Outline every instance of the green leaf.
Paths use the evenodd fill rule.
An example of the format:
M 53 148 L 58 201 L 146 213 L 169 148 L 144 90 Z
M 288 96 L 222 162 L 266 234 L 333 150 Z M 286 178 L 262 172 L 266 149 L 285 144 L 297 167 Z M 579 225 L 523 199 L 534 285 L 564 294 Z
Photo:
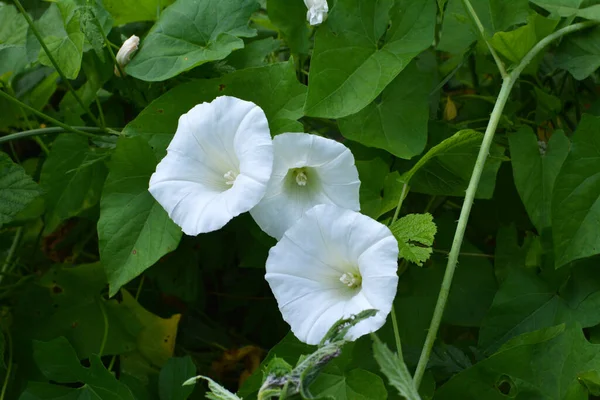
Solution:
M 187 380 L 183 385 L 192 385 L 199 380 L 203 380 L 207 381 L 210 392 L 205 395 L 207 399 L 214 400 L 243 400 L 210 378 L 205 376 L 200 375 L 193 378 Z
M 260 67 L 266 64 L 266 58 L 281 47 L 282 41 L 270 37 L 268 38 L 253 41 L 245 45 L 243 49 L 234 52 L 226 59 L 227 64 L 237 69 L 243 69 L 247 68 Z
M 511 160 L 515 185 L 531 220 L 540 233 L 551 226 L 551 203 L 553 190 L 558 173 L 569 152 L 570 142 L 561 131 L 555 131 L 544 150 L 545 143 L 538 142 L 535 133 L 529 128 L 522 128 L 517 132 L 508 135 L 510 147 Z
M 412 190 L 417 192 L 434 195 L 440 195 L 464 197 L 477 157 L 483 137 L 482 133 L 471 130 L 462 130 L 432 148 L 408 171 L 402 175 L 401 181 L 410 184 Z M 493 144 L 484 168 L 479 186 L 475 198 L 491 198 L 493 194 L 497 172 L 502 162 L 506 160 L 503 148 Z
M 444 16 L 440 41 L 437 47 L 438 50 L 456 54 L 462 53 L 474 42 L 480 39 L 480 35 L 473 22 L 463 5 L 463 0 L 449 0 Z M 512 26 L 526 22 L 529 10 L 527 0 L 516 0 L 508 2 L 504 0 L 471 0 L 472 5 L 484 28 L 486 37 L 491 37 L 497 32 L 505 31 Z
M 356 164 L 361 182 L 360 191 L 361 212 L 375 219 L 396 207 L 404 185 L 397 180 L 400 176 L 398 172 L 389 172 L 389 166 L 379 157 L 369 161 L 356 161 Z
M 532 0 L 532 2 L 552 13 L 551 16 L 558 17 L 580 17 L 592 20 L 600 21 L 600 5 L 598 4 L 592 5 L 588 7 L 581 8 L 582 5 L 588 5 L 581 0 Z
M 103 28 L 98 19 L 95 12 L 94 7 L 85 5 L 78 9 L 80 21 L 80 28 L 89 44 L 94 50 L 100 60 L 104 61 L 104 34 L 108 36 L 108 31 Z M 106 13 L 99 5 L 96 8 L 102 10 Z M 109 26 L 112 26 L 112 21 L 109 21 Z
M 67 0 L 63 0 L 52 4 L 35 24 L 52 56 L 64 74 L 69 79 L 75 79 L 79 72 L 81 65 L 83 51 L 84 35 L 80 30 L 80 26 L 79 13 L 75 12 L 77 6 L 73 3 Z M 39 53 L 39 60 L 41 64 L 52 67 L 54 67 L 44 50 L 40 48 Z M 34 41 L 33 33 L 28 33 Z
M 288 45 L 293 54 L 308 54 L 310 45 L 309 38 L 309 30 L 306 19 L 306 6 L 302 0 L 267 0 L 267 12 L 270 20 L 279 31 L 281 35 Z
M 107 275 L 110 289 L 110 296 L 116 294 L 121 287 L 139 275 L 162 257 L 176 248 L 182 235 L 181 230 L 171 221 L 166 212 L 154 199 L 148 191 L 148 182 L 157 164 L 157 159 L 149 145 L 141 138 L 120 138 L 111 161 L 109 172 L 102 194 L 100 217 L 98 225 L 100 256 Z
M 429 98 L 433 77 L 431 73 L 420 71 L 414 61 L 409 65 L 381 92 L 381 98 L 374 101 L 358 113 L 342 119 L 338 121 L 341 132 L 346 138 L 356 141 L 367 146 L 384 149 L 398 157 L 409 159 L 423 151 L 427 141 L 427 132 L 429 116 Z
M 94 355 L 90 357 L 90 367 L 86 368 L 81 365 L 73 348 L 63 336 L 47 342 L 34 342 L 34 357 L 39 368 L 46 378 L 57 383 L 84 383 L 83 388 L 71 390 L 80 392 L 79 396 L 83 397 L 110 400 L 116 399 L 123 400 L 134 399 L 133 395 L 125 385 L 117 380 L 104 366 L 98 356 Z
M 12 162 L 11 158 L 6 153 L 0 152 L 0 227 L 5 224 L 13 220 L 13 218 L 36 198 L 41 194 L 40 188 L 24 170 L 22 167 Z
M 568 36 L 563 40 L 556 53 L 556 58 L 555 62 L 557 67 L 568 71 L 578 80 L 583 80 L 595 72 L 600 66 L 600 28 L 596 28 L 580 33 L 576 33 Z
M 156 20 L 162 9 L 172 3 L 174 0 L 102 0 L 104 7 L 112 16 L 115 20 L 115 25 L 124 25 L 132 22 L 145 21 L 152 21 Z
M 426 214 L 410 214 L 405 216 L 394 222 L 390 227 L 390 229 L 398 242 L 399 248 L 399 257 L 416 264 L 420 266 L 429 259 L 433 251 L 432 247 L 437 228 L 430 213 Z
M 190 386 L 183 386 L 183 383 L 191 377 L 196 375 L 196 367 L 190 356 L 186 356 L 187 357 L 173 358 L 169 359 L 161 371 L 159 377 L 159 395 L 161 400 L 186 400 L 190 395 L 194 388 Z
M 319 375 L 315 383 L 311 386 L 311 390 L 316 398 L 322 398 L 326 397 L 338 400 L 378 400 L 387 398 L 387 392 L 383 380 L 377 375 L 363 369 L 358 368 L 347 371 L 343 371 L 338 368 L 330 368 Z
M 305 108 L 306 115 L 327 118 L 340 118 L 358 112 L 374 100 L 383 90 L 409 63 L 414 57 L 430 46 L 433 40 L 436 15 L 436 5 L 434 0 L 387 0 L 375 2 L 366 2 L 359 0 L 338 0 L 331 10 L 328 19 L 317 31 L 309 78 L 310 83 Z
M 473 399 L 502 400 L 507 398 L 507 393 L 511 398 L 528 399 L 554 399 L 561 400 L 588 399 L 587 389 L 579 381 L 579 376 L 583 373 L 600 370 L 600 346 L 591 344 L 585 338 L 580 328 L 575 325 L 565 329 L 564 325 L 523 335 L 499 352 L 453 377 L 436 392 L 436 400 L 457 399 Z
M 241 37 L 252 37 L 257 33 L 248 27 L 248 21 L 252 13 L 258 9 L 258 3 L 254 0 L 225 1 L 219 0 L 177 0 L 161 14 L 159 19 L 142 43 L 140 50 L 126 68 L 126 72 L 134 77 L 147 81 L 162 81 L 207 62 L 224 59 L 233 51 L 245 47 Z
M 211 101 L 215 98 L 222 95 L 234 96 L 255 103 L 263 109 L 269 121 L 269 126 L 272 134 L 303 131 L 302 125 L 297 121 L 302 115 L 302 107 L 306 94 L 306 88 L 297 81 L 293 63 L 280 63 L 258 68 L 237 71 L 216 79 L 194 81 L 179 86 L 165 94 L 153 102 L 125 127 L 123 134 L 127 136 L 143 136 L 154 149 L 158 157 L 162 158 L 166 153 L 166 149 L 176 130 L 179 117 L 197 104 Z
M 405 364 L 401 353 L 394 353 L 373 333 L 373 350 L 374 356 L 378 363 L 382 372 L 388 379 L 391 385 L 396 388 L 399 394 L 408 400 L 420 400 L 421 398 L 414 384 L 412 377 Z
M 17 72 L 25 66 L 28 61 L 27 56 L 26 41 L 28 25 L 25 19 L 13 5 L 0 3 L 0 76 L 8 72 Z
M 571 261 L 600 253 L 600 232 L 597 228 L 600 211 L 600 139 L 597 134 L 600 129 L 600 117 L 595 117 L 584 115 L 574 135 L 571 150 L 564 163 L 556 179 L 552 204 L 552 228 L 555 250 L 557 269 Z
M 51 233 L 64 221 L 71 217 L 79 215 L 83 211 L 92 207 L 98 203 L 107 172 L 103 159 L 108 156 L 107 152 L 89 146 L 87 137 L 68 133 L 59 135 L 53 144 L 52 149 L 42 168 L 40 183 L 45 193 L 44 197 L 46 202 L 45 233 Z

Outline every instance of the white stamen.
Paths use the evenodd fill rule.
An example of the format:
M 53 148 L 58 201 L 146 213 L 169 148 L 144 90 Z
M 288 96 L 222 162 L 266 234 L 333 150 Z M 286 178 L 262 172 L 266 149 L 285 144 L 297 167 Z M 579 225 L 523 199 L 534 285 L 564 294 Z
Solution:
M 234 184 L 238 174 L 230 170 L 225 175 L 224 173 L 225 183 L 228 185 L 232 185 Z
M 360 286 L 362 280 L 360 276 L 361 275 L 346 272 L 339 278 L 340 282 L 341 282 L 350 288 L 355 288 L 359 286 Z
M 307 184 L 308 178 L 305 172 L 300 170 L 296 174 L 295 180 L 296 178 L 296 183 L 300 186 L 306 186 Z

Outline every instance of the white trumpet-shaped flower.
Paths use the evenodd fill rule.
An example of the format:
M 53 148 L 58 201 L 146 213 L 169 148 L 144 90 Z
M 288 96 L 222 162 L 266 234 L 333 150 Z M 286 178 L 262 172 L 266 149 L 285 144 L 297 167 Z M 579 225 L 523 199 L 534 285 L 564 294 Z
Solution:
M 332 204 L 356 211 L 360 210 L 359 197 L 360 181 L 352 152 L 342 144 L 333 140 L 314 135 L 302 133 L 285 133 L 276 136 L 273 140 L 274 161 L 273 172 L 265 196 L 257 206 L 251 210 L 251 215 L 263 231 L 277 239 L 281 238 L 285 231 L 293 225 L 306 211 L 319 204 Z
M 171 219 L 189 236 L 218 230 L 234 217 L 256 206 L 265 193 L 272 170 L 273 160 L 272 142 L 267 119 L 263 111 L 253 103 L 232 97 L 222 96 L 209 103 L 199 104 L 180 117 L 177 130 L 167 150 L 167 154 L 158 165 L 150 180 L 149 191 L 168 213 Z
M 329 9 L 328 5 L 327 0 L 304 0 L 305 5 L 308 9 L 307 15 L 307 19 L 311 25 L 318 25 L 326 20 Z
M 120 70 L 123 70 L 126 65 L 130 62 L 133 55 L 138 49 L 140 41 L 140 37 L 133 35 L 125 41 L 118 51 L 115 57 L 118 65 L 119 66 L 115 65 L 114 70 L 115 75 L 121 77 Z
M 368 309 L 379 310 L 375 316 L 360 322 L 349 331 L 346 338 L 352 340 L 379 329 L 384 323 L 391 309 L 398 285 L 397 271 L 398 243 L 388 228 L 375 220 L 356 212 L 331 205 L 318 205 L 311 209 L 293 226 L 288 230 L 280 241 L 270 250 L 266 265 L 266 278 L 274 294 L 283 317 L 299 340 L 309 344 L 318 344 L 336 321 Z

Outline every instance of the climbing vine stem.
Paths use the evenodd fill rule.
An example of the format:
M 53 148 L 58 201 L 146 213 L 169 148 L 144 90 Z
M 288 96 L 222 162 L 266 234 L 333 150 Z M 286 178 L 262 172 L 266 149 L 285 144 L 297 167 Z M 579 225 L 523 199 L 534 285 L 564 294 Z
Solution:
M 501 89 L 490 117 L 467 190 L 452 244 L 445 273 L 432 319 L 414 376 L 415 387 L 419 387 L 426 369 L 442 318 L 450 290 L 468 220 L 486 160 L 499 122 L 513 86 L 526 66 L 551 42 L 565 35 L 597 25 L 597 23 L 592 21 L 573 24 L 561 29 L 546 37 L 536 44 L 510 73 L 504 77 Z M 471 8 L 469 12 L 475 12 Z M 473 18 L 477 20 L 475 15 Z

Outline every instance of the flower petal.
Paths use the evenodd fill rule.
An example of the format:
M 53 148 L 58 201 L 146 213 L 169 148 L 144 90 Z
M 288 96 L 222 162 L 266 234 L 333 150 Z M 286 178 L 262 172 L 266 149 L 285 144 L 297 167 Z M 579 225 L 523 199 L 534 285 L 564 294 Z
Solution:
M 253 208 L 263 198 L 272 170 L 273 160 L 272 143 L 266 117 L 263 111 L 253 103 L 230 97 L 224 96 L 216 99 L 211 103 L 204 103 L 196 106 L 180 117 L 177 131 L 167 150 L 167 154 L 159 164 L 151 178 L 149 191 L 187 235 L 195 235 L 219 229 L 234 217 Z
M 378 309 L 377 315 L 359 323 L 349 331 L 348 338 L 355 339 L 380 328 L 389 314 L 398 284 L 397 271 L 398 247 L 397 241 L 387 227 L 368 217 L 356 212 L 331 205 L 316 205 L 285 233 L 282 239 L 270 250 L 266 265 L 266 278 L 274 294 L 283 317 L 300 340 L 309 344 L 318 344 L 331 326 L 340 319 L 367 309 Z M 360 274 L 362 281 L 361 287 L 349 287 L 339 279 L 346 273 Z
M 319 204 L 331 204 L 353 210 L 360 210 L 359 195 L 360 182 L 352 153 L 342 143 L 315 135 L 300 133 L 285 133 L 276 136 L 273 140 L 274 161 L 273 173 L 263 200 L 250 213 L 263 231 L 277 239 L 281 238 L 284 232 L 296 222 L 306 211 Z M 300 185 L 293 175 L 296 169 L 305 170 L 307 178 L 306 185 Z

